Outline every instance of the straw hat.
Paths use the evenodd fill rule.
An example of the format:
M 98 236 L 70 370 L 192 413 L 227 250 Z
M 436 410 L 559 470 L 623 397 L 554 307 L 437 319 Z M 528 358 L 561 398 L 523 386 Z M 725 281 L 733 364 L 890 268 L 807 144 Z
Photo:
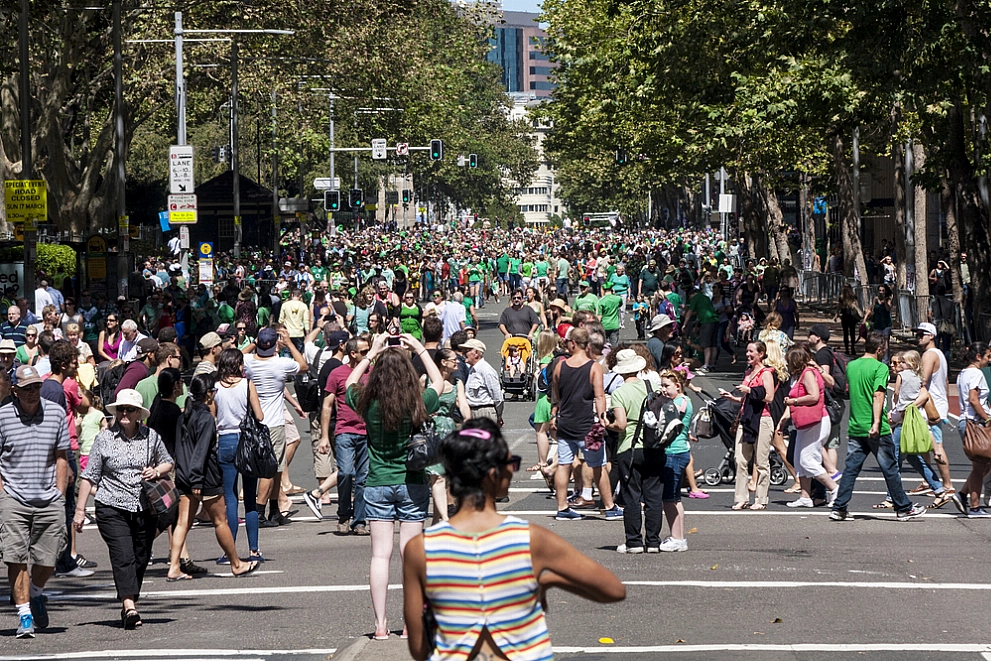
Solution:
M 116 410 L 118 406 L 130 406 L 139 409 L 141 414 L 140 418 L 146 418 L 150 413 L 148 409 L 143 406 L 143 400 L 141 395 L 138 391 L 131 389 L 123 389 L 117 393 L 116 401 L 106 406 L 106 409 L 111 413 L 116 415 Z

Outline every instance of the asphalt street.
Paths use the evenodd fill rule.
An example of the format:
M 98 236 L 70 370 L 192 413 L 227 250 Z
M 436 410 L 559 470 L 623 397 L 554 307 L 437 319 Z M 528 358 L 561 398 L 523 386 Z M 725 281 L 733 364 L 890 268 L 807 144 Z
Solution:
M 519 472 L 504 510 L 550 528 L 617 574 L 629 586 L 625 603 L 597 605 L 559 591 L 549 595 L 549 626 L 559 659 L 791 659 L 850 658 L 857 653 L 879 659 L 991 659 L 987 611 L 991 588 L 986 563 L 991 531 L 991 520 L 961 519 L 949 505 L 913 522 L 897 522 L 890 510 L 870 509 L 885 496 L 880 473 L 871 459 L 858 484 L 851 507 L 855 520 L 832 523 L 825 508 L 797 511 L 783 506 L 792 497 L 775 486 L 767 512 L 731 511 L 733 485 L 711 487 L 709 500 L 685 499 L 689 549 L 687 553 L 631 556 L 614 552 L 623 539 L 622 522 L 608 522 L 594 510 L 584 521 L 555 522 L 555 503 L 537 474 Z M 156 561 L 147 573 L 141 604 L 144 626 L 135 632 L 121 630 L 107 551 L 95 527 L 88 527 L 79 539 L 79 550 L 100 566 L 89 579 L 53 579 L 49 584 L 51 627 L 33 640 L 14 640 L 15 615 L 11 608 L 0 622 L 0 660 L 84 659 L 317 661 L 373 632 L 373 616 L 368 591 L 369 537 L 337 536 L 335 520 L 316 521 L 301 502 L 292 526 L 261 530 L 261 548 L 268 562 L 251 578 L 235 579 L 213 561 L 221 554 L 210 527 L 196 527 L 188 539 L 193 558 L 214 572 L 204 578 L 176 584 L 165 583 L 167 544 L 163 537 L 155 544 Z M 536 462 L 534 435 L 527 422 L 533 403 L 508 403 L 505 436 L 527 466 Z M 502 306 L 490 304 L 479 313 L 493 365 L 501 342 L 495 323 Z M 398 540 L 389 595 L 390 629 L 402 630 Z M 403 642 L 396 635 L 387 643 L 368 642 L 359 658 L 404 658 Z M 714 438 L 694 447 L 696 469 L 717 466 L 726 448 Z M 970 469 L 955 433 L 947 433 L 947 448 L 958 487 Z M 291 472 L 295 484 L 312 485 L 306 431 Z M 733 372 L 720 372 L 697 381 L 709 392 L 738 382 L 742 364 Z M 920 479 L 906 472 L 905 488 L 914 487 Z M 0 596 L 6 604 L 7 583 L 0 580 Z M 242 530 L 238 548 L 247 554 Z

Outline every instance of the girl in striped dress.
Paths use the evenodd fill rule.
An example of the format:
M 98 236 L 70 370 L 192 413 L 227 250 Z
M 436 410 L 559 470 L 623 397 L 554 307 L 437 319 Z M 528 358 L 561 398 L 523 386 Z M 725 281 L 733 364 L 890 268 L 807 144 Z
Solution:
M 554 658 L 545 617 L 545 590 L 557 586 L 591 600 L 606 603 L 625 599 L 625 588 L 616 576 L 553 533 L 515 517 L 498 514 L 495 500 L 506 496 L 514 472 L 519 470 L 521 458 L 510 453 L 497 425 L 488 419 L 473 419 L 441 442 L 441 453 L 451 492 L 457 501 L 458 511 L 450 520 L 433 525 L 408 543 L 404 559 L 404 610 L 411 654 L 416 660 L 468 660 L 488 656 L 519 661 L 540 661 Z

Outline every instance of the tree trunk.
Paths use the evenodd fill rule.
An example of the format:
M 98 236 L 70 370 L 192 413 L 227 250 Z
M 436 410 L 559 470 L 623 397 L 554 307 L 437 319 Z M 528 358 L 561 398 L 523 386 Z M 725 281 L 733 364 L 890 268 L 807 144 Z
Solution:
M 855 269 L 862 283 L 866 283 L 866 267 L 858 225 L 856 207 L 859 203 L 859 191 L 854 191 L 851 174 L 851 166 L 846 159 L 845 144 L 842 135 L 836 134 L 833 140 L 833 151 L 834 167 L 838 193 L 841 237 L 843 253 L 844 275 L 853 278 Z
M 962 308 L 964 300 L 959 257 L 961 251 L 960 230 L 957 220 L 956 206 L 953 191 L 946 177 L 941 177 L 940 204 L 946 220 L 949 248 L 951 256 L 950 263 L 952 275 L 952 295 L 956 304 Z M 928 292 L 928 277 L 925 278 Z
M 975 310 L 987 310 L 991 304 L 991 236 L 989 232 L 988 210 L 983 206 L 977 186 L 975 174 L 966 151 L 964 117 L 961 100 L 956 100 L 949 110 L 947 117 L 948 131 L 945 143 L 948 165 L 948 182 L 954 193 L 957 214 L 956 218 L 961 245 L 950 258 L 959 272 L 959 251 L 961 246 L 965 249 L 970 264 L 971 280 L 974 296 L 972 303 Z
M 745 245 L 749 247 L 750 257 L 757 259 L 768 255 L 767 240 L 767 235 L 764 227 L 763 216 L 755 201 L 754 181 L 749 172 L 743 172 L 733 178 L 741 185 L 740 196 L 743 233 Z
M 758 189 L 761 193 L 764 204 L 767 211 L 767 222 L 770 240 L 776 251 L 779 263 L 783 264 L 786 259 L 791 260 L 791 253 L 788 241 L 788 231 L 783 218 L 783 214 L 775 191 L 763 176 L 758 181 Z
M 906 290 L 906 259 L 907 253 L 906 238 L 906 202 L 907 198 L 904 153 L 904 146 L 896 140 L 893 149 L 892 157 L 894 165 L 895 184 L 894 189 L 894 218 L 896 228 L 895 233 L 895 248 L 898 258 L 896 263 L 897 268 L 896 285 L 899 290 Z
M 914 243 L 914 263 L 915 295 L 927 297 L 930 295 L 928 275 L 928 220 L 927 197 L 926 191 L 919 186 L 915 186 L 914 195 L 914 224 L 915 228 Z M 916 174 L 924 169 L 926 162 L 926 153 L 923 145 L 917 142 L 913 146 L 913 153 L 915 170 Z

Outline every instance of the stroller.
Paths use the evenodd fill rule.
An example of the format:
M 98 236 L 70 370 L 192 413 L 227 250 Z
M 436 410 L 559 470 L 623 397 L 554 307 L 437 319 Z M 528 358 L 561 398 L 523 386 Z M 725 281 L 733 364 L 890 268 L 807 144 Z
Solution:
M 694 414 L 690 428 L 693 435 L 699 438 L 710 438 L 719 437 L 727 450 L 718 466 L 707 468 L 703 475 L 705 483 L 709 486 L 715 486 L 721 483 L 732 484 L 735 480 L 736 465 L 735 460 L 735 438 L 729 431 L 739 412 L 740 404 L 725 398 L 716 398 L 702 390 L 703 406 Z M 786 483 L 788 476 L 782 458 L 772 449 L 769 456 L 770 484 L 778 487 Z
M 502 359 L 500 374 L 500 384 L 506 396 L 512 395 L 516 399 L 531 401 L 536 400 L 536 381 L 534 375 L 534 355 L 531 343 L 526 336 L 511 336 L 505 339 L 500 352 Z

